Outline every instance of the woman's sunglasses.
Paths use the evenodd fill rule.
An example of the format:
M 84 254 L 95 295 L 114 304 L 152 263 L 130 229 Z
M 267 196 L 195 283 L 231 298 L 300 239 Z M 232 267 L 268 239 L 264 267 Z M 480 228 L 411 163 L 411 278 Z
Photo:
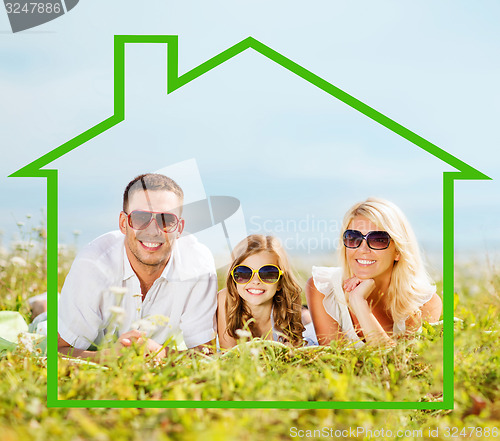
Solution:
M 280 268 L 274 265 L 265 265 L 257 270 L 253 270 L 253 269 L 245 265 L 238 265 L 231 270 L 231 275 L 235 283 L 240 284 L 245 284 L 249 283 L 252 279 L 255 273 L 257 273 L 259 278 L 263 283 L 268 284 L 273 284 L 279 281 L 280 277 L 283 273 Z
M 154 212 L 139 210 L 135 210 L 127 215 L 128 221 L 128 225 L 135 230 L 142 230 L 148 227 L 154 219 L 159 228 L 165 232 L 168 233 L 175 231 L 179 222 L 179 218 L 175 214 L 166 212 Z
M 349 229 L 344 232 L 343 237 L 343 242 L 345 247 L 350 248 L 358 248 L 361 244 L 364 239 L 370 249 L 377 250 L 383 250 L 388 248 L 390 243 L 391 238 L 389 234 L 385 231 L 371 231 L 364 235 L 358 230 L 349 230 Z

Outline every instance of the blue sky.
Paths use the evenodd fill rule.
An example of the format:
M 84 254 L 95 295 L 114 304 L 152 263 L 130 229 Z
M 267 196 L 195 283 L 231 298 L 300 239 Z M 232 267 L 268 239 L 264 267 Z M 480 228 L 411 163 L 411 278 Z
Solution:
M 469 1 L 376 2 L 317 1 L 312 5 L 296 1 L 192 1 L 184 3 L 168 1 L 85 1 L 60 19 L 18 34 L 11 34 L 6 14 L 0 12 L 1 173 L 0 226 L 7 244 L 16 234 L 16 223 L 30 213 L 35 224 L 45 203 L 45 180 L 6 178 L 9 174 L 112 114 L 113 34 L 179 34 L 179 71 L 183 73 L 250 35 L 493 178 L 493 181 L 467 181 L 455 183 L 455 230 L 457 254 L 466 258 L 473 255 L 497 258 L 500 241 L 500 155 L 496 131 L 500 102 L 500 34 L 494 19 L 500 13 L 497 1 L 481 2 L 481 8 Z M 72 230 L 80 230 L 79 245 L 116 226 L 122 189 L 135 174 L 158 169 L 181 160 L 195 158 L 208 195 L 231 195 L 241 200 L 249 232 L 288 225 L 282 237 L 328 237 L 313 231 L 299 231 L 299 223 L 338 222 L 349 205 L 372 194 L 394 200 L 408 215 L 426 252 L 439 253 L 441 245 L 442 171 L 451 170 L 448 166 L 255 53 L 248 51 L 172 94 L 164 94 L 165 53 L 162 47 L 135 46 L 127 48 L 126 121 L 53 164 L 60 169 L 60 241 L 72 242 Z M 295 251 L 302 252 L 297 241 Z

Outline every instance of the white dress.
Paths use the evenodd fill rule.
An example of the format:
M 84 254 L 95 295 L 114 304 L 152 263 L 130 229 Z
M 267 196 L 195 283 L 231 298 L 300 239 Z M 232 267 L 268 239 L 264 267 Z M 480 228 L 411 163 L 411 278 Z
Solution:
M 342 280 L 343 272 L 341 267 L 320 267 L 312 266 L 312 275 L 316 289 L 325 295 L 323 302 L 325 310 L 339 325 L 342 332 L 349 341 L 353 342 L 355 347 L 359 347 L 364 345 L 360 338 L 356 332 L 350 315 L 342 285 Z M 404 334 L 406 330 L 405 320 L 394 322 L 393 329 L 394 335 Z M 428 298 L 422 299 L 422 305 L 431 299 L 434 293 L 431 293 Z

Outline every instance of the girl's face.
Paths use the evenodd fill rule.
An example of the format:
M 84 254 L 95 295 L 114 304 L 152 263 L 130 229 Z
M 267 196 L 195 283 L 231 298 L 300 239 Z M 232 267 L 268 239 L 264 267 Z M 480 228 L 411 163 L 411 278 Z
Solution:
M 236 284 L 237 291 L 241 298 L 247 303 L 249 307 L 256 306 L 263 306 L 267 304 L 272 305 L 272 300 L 277 290 L 279 290 L 281 285 L 281 279 L 276 283 L 272 284 L 262 283 L 256 272 L 247 284 Z M 254 270 L 257 270 L 266 265 L 273 265 L 278 266 L 278 259 L 274 254 L 267 251 L 263 251 L 256 254 L 251 255 L 241 262 L 240 265 L 245 265 Z
M 389 283 L 395 261 L 399 260 L 399 254 L 396 250 L 393 240 L 391 239 L 389 247 L 383 250 L 375 250 L 368 247 L 366 240 L 363 240 L 358 248 L 345 248 L 347 262 L 353 274 L 360 279 L 372 279 L 378 284 Z M 348 229 L 360 231 L 364 236 L 371 231 L 382 231 L 382 229 L 365 217 L 361 216 L 355 216 L 349 225 Z

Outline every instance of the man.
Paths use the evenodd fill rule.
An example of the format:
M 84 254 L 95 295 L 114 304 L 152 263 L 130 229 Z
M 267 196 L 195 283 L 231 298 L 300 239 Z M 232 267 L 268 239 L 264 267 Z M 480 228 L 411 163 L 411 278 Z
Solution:
M 146 352 L 155 356 L 165 356 L 162 345 L 181 331 L 187 348 L 199 348 L 215 339 L 215 319 L 217 282 L 213 258 L 209 250 L 190 235 L 179 238 L 184 228 L 184 221 L 182 217 L 183 191 L 172 179 L 160 174 L 145 174 L 137 177 L 126 186 L 123 199 L 123 209 L 119 217 L 119 230 L 102 235 L 81 251 L 75 260 L 63 286 L 59 302 L 58 323 L 59 338 L 58 345 L 59 352 L 85 358 L 97 359 L 103 354 L 88 349 L 118 336 L 118 340 L 114 347 L 130 346 L 133 342 L 146 345 Z

